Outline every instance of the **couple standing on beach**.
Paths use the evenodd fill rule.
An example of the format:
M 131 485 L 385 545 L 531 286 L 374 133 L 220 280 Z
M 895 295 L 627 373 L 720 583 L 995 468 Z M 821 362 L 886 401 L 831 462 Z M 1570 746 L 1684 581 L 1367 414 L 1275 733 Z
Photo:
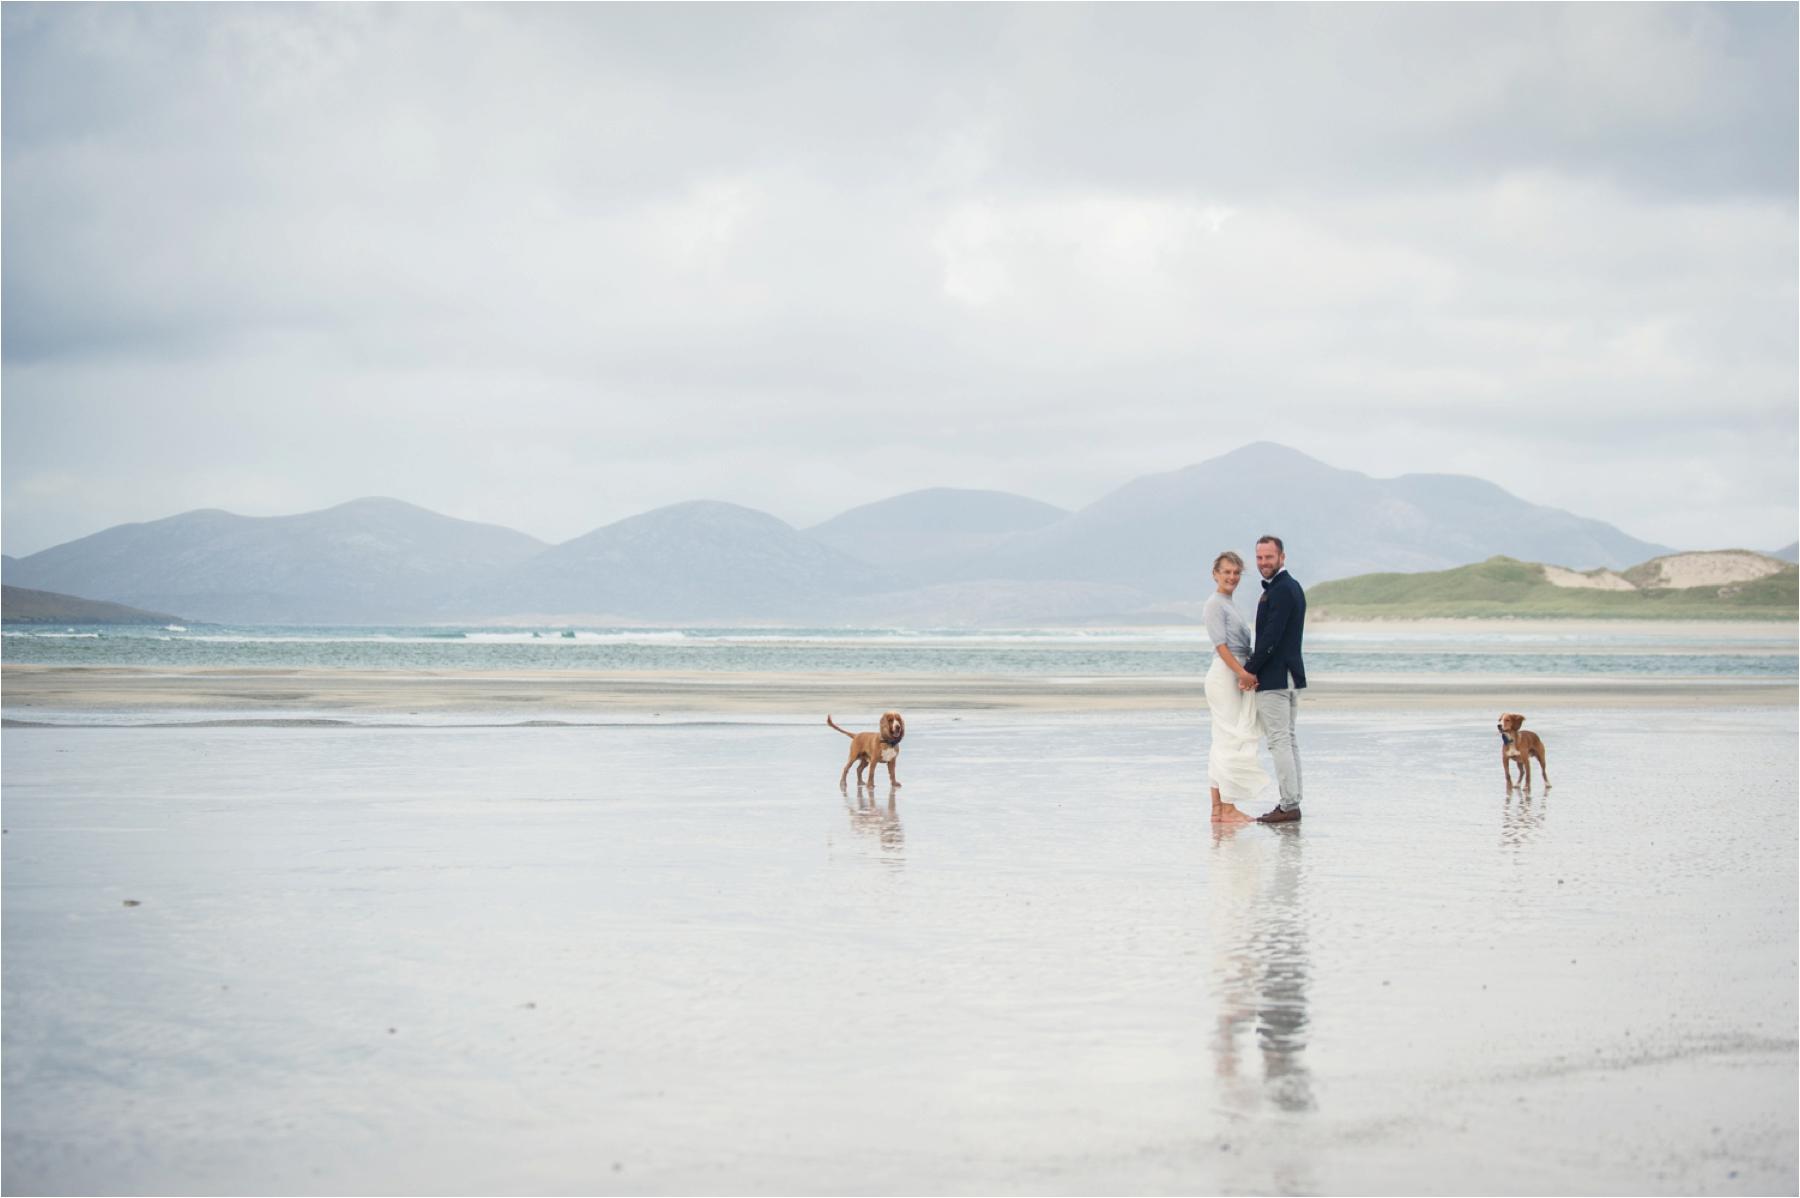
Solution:
M 1301 654 L 1306 603 L 1303 589 L 1285 570 L 1285 551 L 1281 538 L 1265 535 L 1255 545 L 1255 561 L 1264 588 L 1256 609 L 1254 636 L 1231 599 L 1245 571 L 1242 559 L 1231 550 L 1218 555 L 1211 572 L 1218 589 L 1206 602 L 1202 618 L 1215 651 L 1204 685 L 1211 716 L 1211 747 L 1207 763 L 1214 823 L 1246 823 L 1252 818 L 1235 805 L 1238 799 L 1253 799 L 1270 781 L 1258 758 L 1258 741 L 1266 736 L 1278 783 L 1279 804 L 1255 822 L 1277 824 L 1301 820 L 1301 773 L 1294 732 L 1299 690 L 1307 686 Z

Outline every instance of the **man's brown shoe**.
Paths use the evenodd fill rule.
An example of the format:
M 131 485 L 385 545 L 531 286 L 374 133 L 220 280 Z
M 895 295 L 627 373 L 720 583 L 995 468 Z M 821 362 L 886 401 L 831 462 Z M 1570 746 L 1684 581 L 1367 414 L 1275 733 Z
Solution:
M 1257 822 L 1267 824 L 1276 824 L 1300 821 L 1302 817 L 1300 808 L 1296 808 L 1289 810 L 1278 807 L 1257 818 Z

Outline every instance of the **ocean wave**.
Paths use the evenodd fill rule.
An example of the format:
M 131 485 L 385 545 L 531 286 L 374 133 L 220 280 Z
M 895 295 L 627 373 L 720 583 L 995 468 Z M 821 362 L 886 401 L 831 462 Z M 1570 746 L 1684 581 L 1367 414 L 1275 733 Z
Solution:
M 699 638 L 708 643 L 736 644 L 838 645 L 877 648 L 886 647 L 965 648 L 976 649 L 988 646 L 1075 646 L 1084 648 L 1178 646 L 1209 647 L 1204 630 L 1160 630 L 1154 633 L 1062 631 L 1056 632 L 1007 631 L 806 632 L 745 634 L 725 632 Z
M 3 635 L 7 637 L 15 637 L 41 639 L 101 639 L 103 634 L 96 632 L 86 632 L 66 631 L 60 632 L 7 630 Z
M 462 634 L 465 640 L 471 643 L 524 644 L 662 644 L 687 642 L 695 639 L 685 632 L 677 630 L 611 631 L 595 631 L 560 629 L 532 631 L 473 631 Z
M 606 632 L 554 629 L 509 631 L 358 632 L 324 631 L 317 633 L 228 631 L 224 632 L 190 633 L 178 639 L 187 642 L 225 644 L 399 645 L 446 646 L 484 644 L 505 645 L 562 646 L 589 644 L 668 644 L 696 642 L 696 638 L 682 631 Z M 150 639 L 173 639 L 160 635 Z

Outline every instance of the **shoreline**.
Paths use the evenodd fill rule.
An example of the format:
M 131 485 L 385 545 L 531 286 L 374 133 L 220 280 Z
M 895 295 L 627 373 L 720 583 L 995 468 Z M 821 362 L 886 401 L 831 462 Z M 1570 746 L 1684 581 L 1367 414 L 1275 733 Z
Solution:
M 7 619 L 4 626 L 28 630 L 66 625 L 164 630 L 173 621 L 188 631 L 223 628 L 272 631 L 298 629 L 313 631 L 384 628 L 529 630 L 602 629 L 638 633 L 690 630 L 717 633 L 751 630 L 759 632 L 826 633 L 891 632 L 923 637 L 1040 632 L 1145 634 L 1204 632 L 1202 621 L 1137 623 L 1112 621 L 1061 623 L 1054 621 L 968 625 L 813 624 L 780 622 L 764 624 L 702 621 L 679 623 L 575 618 L 509 619 L 378 624 L 240 624 L 173 618 L 151 622 Z M 1540 631 L 1560 634 L 1587 631 L 1694 634 L 1714 631 L 1789 640 L 1800 638 L 1800 620 L 1757 615 L 1697 617 L 1687 613 L 1656 618 L 1639 615 L 1389 616 L 1319 612 L 1308 614 L 1308 631 L 1411 630 L 1470 632 Z
M 559 723 L 597 714 L 783 714 L 899 710 L 1075 712 L 1205 710 L 1200 678 L 1154 675 L 965 675 L 889 673 L 515 670 L 366 670 L 318 668 L 150 667 L 7 664 L 0 668 L 0 710 L 11 727 L 53 722 L 60 714 L 232 718 L 229 723 L 306 722 L 334 716 L 513 716 Z M 1790 679 L 1438 675 L 1339 675 L 1316 680 L 1304 697 L 1312 710 L 1392 708 L 1627 707 L 1800 707 L 1800 686 Z

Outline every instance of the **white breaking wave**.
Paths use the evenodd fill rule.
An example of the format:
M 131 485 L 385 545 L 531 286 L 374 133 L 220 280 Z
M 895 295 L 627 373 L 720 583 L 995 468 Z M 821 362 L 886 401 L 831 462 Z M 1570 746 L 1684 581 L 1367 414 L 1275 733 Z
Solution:
M 473 643 L 534 644 L 593 644 L 674 643 L 696 640 L 685 632 L 674 630 L 660 630 L 601 632 L 572 630 L 552 630 L 531 632 L 465 632 L 460 639 Z M 447 637 L 418 638 L 425 641 L 442 641 Z
M 102 634 L 95 632 L 50 632 L 28 631 L 6 631 L 3 636 L 10 637 L 15 637 L 49 639 L 100 639 Z
M 958 630 L 761 628 L 757 629 L 528 629 L 378 629 L 322 628 L 317 630 L 228 628 L 195 632 L 172 623 L 155 629 L 120 629 L 107 635 L 115 639 L 169 640 L 174 639 L 200 644 L 283 645 L 309 644 L 611 646 L 805 646 L 959 648 L 1040 646 L 1121 647 L 1166 645 L 1207 647 L 1203 628 Z M 5 635 L 97 639 L 101 632 L 52 632 L 8 630 Z

